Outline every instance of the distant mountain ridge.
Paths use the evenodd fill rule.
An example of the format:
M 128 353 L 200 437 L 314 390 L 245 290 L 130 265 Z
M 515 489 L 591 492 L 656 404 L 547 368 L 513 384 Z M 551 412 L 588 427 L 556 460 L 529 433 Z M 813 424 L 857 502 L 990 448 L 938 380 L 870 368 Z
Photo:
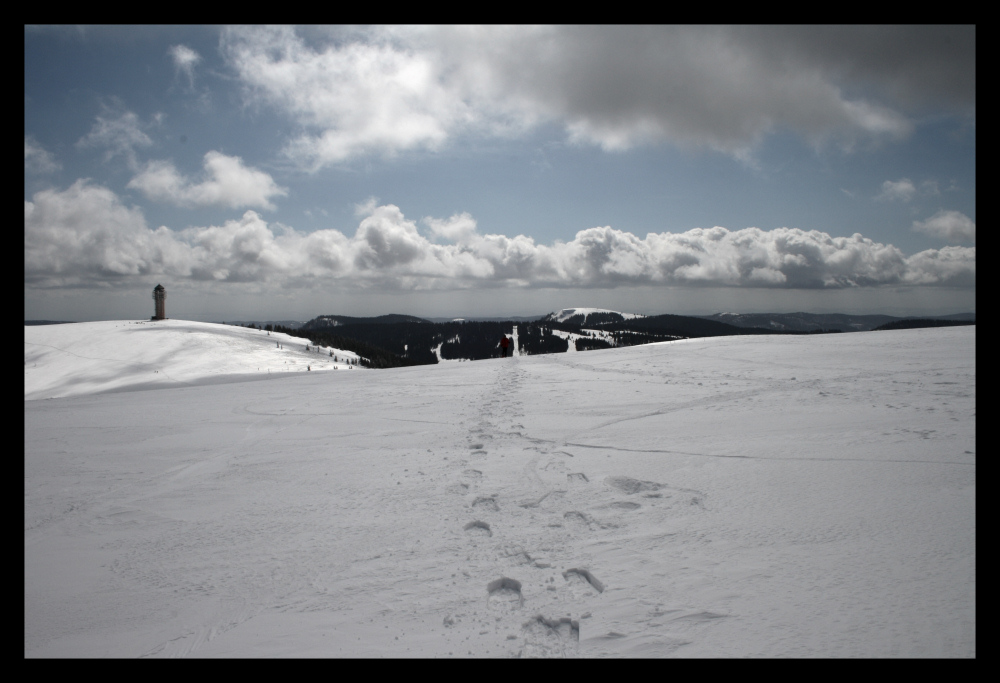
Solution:
M 302 325 L 299 329 L 306 330 L 321 330 L 348 325 L 365 324 L 427 323 L 428 320 L 414 316 L 401 314 L 388 314 L 374 317 L 359 317 L 336 315 L 322 315 L 312 319 Z
M 545 317 L 541 315 L 525 316 L 507 316 L 498 315 L 494 316 L 461 316 L 439 317 L 431 317 L 425 318 L 426 321 L 434 323 L 455 322 L 489 322 L 510 321 L 520 323 L 535 322 Z
M 809 332 L 819 330 L 837 330 L 843 332 L 868 331 L 892 322 L 914 319 L 975 321 L 975 313 L 962 313 L 943 316 L 898 316 L 880 315 L 818 314 L 799 312 L 786 314 L 768 313 L 753 313 L 749 314 L 719 313 L 708 316 L 697 317 L 743 328 L 755 328 L 768 329 L 778 332 Z

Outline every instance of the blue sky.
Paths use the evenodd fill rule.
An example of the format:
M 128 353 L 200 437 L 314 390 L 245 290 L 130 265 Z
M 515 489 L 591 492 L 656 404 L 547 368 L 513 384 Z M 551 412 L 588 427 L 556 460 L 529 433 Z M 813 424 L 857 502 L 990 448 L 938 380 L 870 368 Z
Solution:
M 430 316 L 530 315 L 573 306 L 600 306 L 644 314 L 788 311 L 943 314 L 975 309 L 975 27 L 25 27 L 25 317 L 78 320 L 148 317 L 155 284 L 168 288 L 168 316 L 195 319 L 306 319 L 321 314 L 373 315 L 391 312 Z

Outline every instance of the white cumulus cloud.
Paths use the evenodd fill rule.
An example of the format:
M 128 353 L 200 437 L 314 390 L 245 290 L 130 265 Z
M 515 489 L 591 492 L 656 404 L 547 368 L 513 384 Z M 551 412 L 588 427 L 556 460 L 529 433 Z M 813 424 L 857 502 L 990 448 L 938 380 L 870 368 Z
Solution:
M 887 180 L 883 182 L 881 191 L 875 198 L 880 201 L 899 201 L 908 202 L 916 195 L 917 190 L 911 180 L 904 178 L 897 181 L 893 181 Z
M 453 128 L 470 117 L 466 105 L 442 83 L 435 66 L 427 56 L 381 44 L 354 43 L 317 50 L 308 47 L 290 27 L 231 30 L 224 37 L 225 53 L 250 92 L 287 111 L 304 125 L 305 132 L 290 142 L 287 151 L 290 156 L 315 168 L 372 152 L 390 154 L 407 149 L 436 147 L 446 139 Z
M 269 174 L 245 165 L 240 157 L 228 156 L 216 151 L 209 151 L 204 157 L 203 180 L 194 181 L 182 175 L 170 161 L 150 161 L 126 186 L 138 190 L 151 199 L 186 207 L 220 206 L 229 208 L 258 207 L 270 210 L 276 209 L 271 198 L 288 195 L 287 189 L 277 185 Z
M 477 224 L 474 218 L 466 212 L 444 219 L 438 219 L 431 217 L 425 217 L 424 222 L 430 229 L 433 235 L 454 242 L 463 243 L 469 243 L 476 234 Z
M 946 285 L 962 287 L 975 287 L 975 247 L 966 247 L 948 246 L 941 249 L 932 249 L 917 253 L 907 260 L 908 267 L 904 280 L 908 284 L 931 285 Z
M 914 221 L 912 228 L 917 231 L 949 242 L 976 243 L 976 225 L 968 216 L 958 211 L 952 210 L 940 210 L 928 219 L 924 221 Z

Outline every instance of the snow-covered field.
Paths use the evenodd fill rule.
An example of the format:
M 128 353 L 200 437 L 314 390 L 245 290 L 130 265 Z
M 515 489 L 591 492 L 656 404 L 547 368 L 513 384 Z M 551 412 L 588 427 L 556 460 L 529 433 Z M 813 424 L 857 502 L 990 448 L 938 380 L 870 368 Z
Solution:
M 646 346 L 375 371 L 299 372 L 262 381 L 215 383 L 27 401 L 54 355 L 36 355 L 40 343 L 70 349 L 73 333 L 58 344 L 41 339 L 79 326 L 25 329 L 25 656 L 380 656 L 975 657 L 975 326 L 797 337 L 748 336 L 690 340 Z M 114 359 L 123 378 L 158 365 L 169 325 L 127 333 L 141 352 L 122 364 L 119 329 L 108 322 L 83 356 Z M 72 363 L 59 369 L 63 387 L 114 388 L 114 364 L 77 383 Z M 175 353 L 171 374 L 204 361 Z M 207 350 L 217 349 L 233 328 L 221 328 Z

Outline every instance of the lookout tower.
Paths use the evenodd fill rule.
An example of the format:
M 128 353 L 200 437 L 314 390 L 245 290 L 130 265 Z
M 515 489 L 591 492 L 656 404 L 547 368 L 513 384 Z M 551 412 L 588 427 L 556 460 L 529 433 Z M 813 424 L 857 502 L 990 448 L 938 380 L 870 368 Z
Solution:
M 150 320 L 161 320 L 166 319 L 165 312 L 166 289 L 159 283 L 153 290 L 152 297 L 155 303 L 155 314 Z

